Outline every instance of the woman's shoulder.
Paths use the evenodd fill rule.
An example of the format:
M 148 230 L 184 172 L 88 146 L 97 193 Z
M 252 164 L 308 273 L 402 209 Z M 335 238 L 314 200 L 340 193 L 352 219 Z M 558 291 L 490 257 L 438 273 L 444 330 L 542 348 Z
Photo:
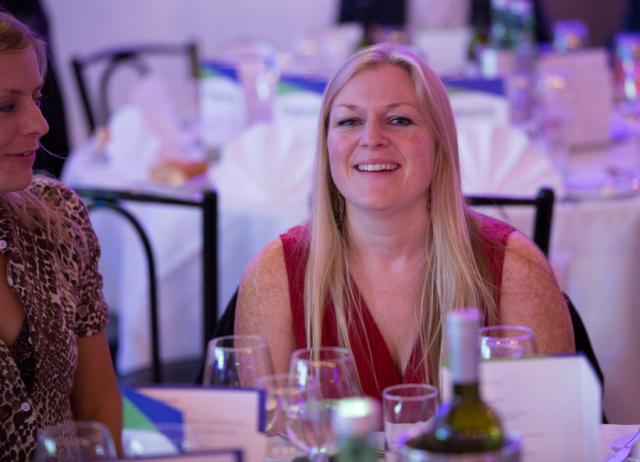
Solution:
M 59 180 L 51 177 L 40 175 L 36 175 L 33 180 L 29 189 L 43 201 L 54 209 L 63 210 L 71 208 L 76 209 L 84 207 L 80 198 L 72 189 Z
M 274 277 L 278 277 L 284 268 L 284 253 L 282 241 L 279 239 L 275 239 L 263 247 L 252 259 L 247 266 L 242 279 L 242 285 L 262 285 L 269 282 L 268 280 Z
M 515 231 L 515 228 L 511 225 L 498 219 L 482 213 L 473 211 L 473 215 L 474 219 L 480 230 L 486 237 L 501 238 L 505 238 Z

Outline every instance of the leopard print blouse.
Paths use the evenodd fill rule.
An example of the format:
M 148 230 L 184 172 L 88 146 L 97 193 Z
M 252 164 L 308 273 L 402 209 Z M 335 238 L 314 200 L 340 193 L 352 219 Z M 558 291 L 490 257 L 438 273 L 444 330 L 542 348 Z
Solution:
M 99 245 L 90 224 L 86 207 L 73 192 L 55 180 L 36 178 L 30 188 L 61 215 L 69 236 L 68 240 L 54 241 L 42 227 L 28 230 L 0 203 L 0 252 L 4 253 L 7 264 L 7 282 L 20 300 L 25 311 L 25 321 L 35 357 L 35 369 L 30 391 L 26 386 L 8 347 L 0 340 L 0 461 L 28 461 L 34 451 L 36 433 L 39 428 L 72 418 L 70 399 L 78 352 L 77 337 L 95 335 L 104 329 L 107 319 L 107 310 L 102 293 L 102 279 L 97 270 L 99 255 Z

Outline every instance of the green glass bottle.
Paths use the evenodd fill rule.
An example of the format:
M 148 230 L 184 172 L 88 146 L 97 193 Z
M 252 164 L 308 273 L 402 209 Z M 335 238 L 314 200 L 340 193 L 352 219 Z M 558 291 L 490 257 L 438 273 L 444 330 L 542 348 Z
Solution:
M 453 385 L 453 396 L 451 401 L 440 406 L 435 417 L 433 426 L 428 432 L 410 441 L 409 447 L 442 453 L 478 453 L 498 450 L 504 446 L 504 434 L 500 419 L 496 414 L 481 398 L 478 380 L 479 360 L 479 337 L 480 313 L 477 308 L 455 310 L 447 315 L 446 329 L 449 363 Z
M 333 425 L 337 436 L 338 450 L 335 457 L 335 462 L 378 462 L 378 453 L 373 439 L 374 433 L 380 425 L 380 405 L 375 399 L 364 397 L 354 397 L 339 400 L 333 413 Z

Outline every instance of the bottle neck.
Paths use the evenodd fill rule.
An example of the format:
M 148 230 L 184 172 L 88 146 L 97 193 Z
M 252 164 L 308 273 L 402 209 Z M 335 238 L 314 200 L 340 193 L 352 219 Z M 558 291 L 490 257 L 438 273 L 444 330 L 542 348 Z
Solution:
M 453 392 L 454 400 L 460 400 L 471 401 L 480 400 L 480 389 L 477 381 L 473 383 L 453 383 Z
M 457 329 L 449 332 L 448 346 L 449 352 L 449 363 L 453 385 L 467 386 L 475 383 L 477 387 L 480 355 L 479 348 L 478 324 L 471 323 L 467 325 L 459 325 Z

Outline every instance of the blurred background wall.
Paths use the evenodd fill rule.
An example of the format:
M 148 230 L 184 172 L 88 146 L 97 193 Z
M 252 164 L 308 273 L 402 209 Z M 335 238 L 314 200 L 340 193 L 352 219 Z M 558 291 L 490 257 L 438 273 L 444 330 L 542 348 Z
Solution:
M 69 135 L 72 146 L 76 146 L 85 136 L 78 95 L 71 78 L 69 59 L 75 54 L 84 55 L 105 47 L 121 44 L 151 41 L 175 42 L 196 39 L 199 43 L 202 57 L 211 56 L 220 45 L 243 35 L 267 39 L 280 49 L 290 48 L 293 42 L 307 33 L 336 23 L 341 3 L 350 0 L 41 0 L 50 22 L 50 39 L 65 101 Z M 590 26 L 591 45 L 605 45 L 620 24 L 623 7 L 627 0 L 540 0 L 550 26 L 556 19 L 581 18 Z M 467 0 L 406 0 L 407 22 L 409 27 L 430 26 L 434 17 L 431 12 L 438 11 L 437 17 L 446 16 L 446 9 L 458 8 Z M 402 0 L 374 0 L 379 3 L 394 3 Z

